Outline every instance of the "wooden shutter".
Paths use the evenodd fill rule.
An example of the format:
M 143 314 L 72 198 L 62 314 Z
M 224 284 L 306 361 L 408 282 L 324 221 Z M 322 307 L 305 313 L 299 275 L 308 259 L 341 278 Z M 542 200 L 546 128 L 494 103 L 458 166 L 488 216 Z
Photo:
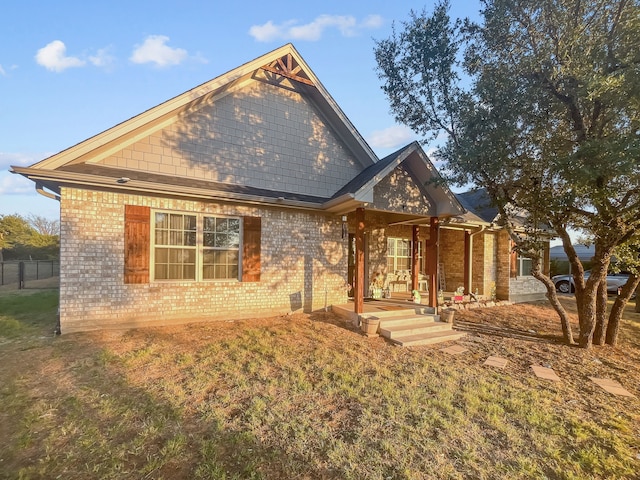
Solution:
M 124 283 L 131 284 L 149 283 L 150 273 L 150 207 L 141 206 L 125 205 L 125 224 L 124 243 L 125 247 L 124 276 Z
M 260 282 L 261 262 L 261 217 L 243 217 L 243 244 L 242 267 L 242 282 Z

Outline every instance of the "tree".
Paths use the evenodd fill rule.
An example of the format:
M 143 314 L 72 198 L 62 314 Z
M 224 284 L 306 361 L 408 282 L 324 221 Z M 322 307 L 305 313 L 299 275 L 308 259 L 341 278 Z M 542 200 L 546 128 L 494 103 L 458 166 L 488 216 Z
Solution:
M 33 230 L 29 225 L 24 218 L 16 214 L 17 215 L 8 215 L 0 216 L 0 261 L 4 261 L 4 252 L 15 247 L 16 245 L 27 244 L 30 238 L 33 234 Z
M 640 234 L 633 239 L 625 244 L 616 248 L 615 252 L 616 260 L 616 269 L 630 271 L 630 276 L 627 282 L 623 287 L 615 300 L 608 318 L 606 316 L 606 309 L 602 311 L 598 310 L 598 316 L 596 330 L 594 337 L 594 343 L 599 344 L 606 343 L 613 346 L 617 345 L 620 321 L 622 317 L 625 307 L 640 284 Z M 636 298 L 636 307 L 638 301 Z
M 60 223 L 58 219 L 49 219 L 45 217 L 38 215 L 33 214 L 29 214 L 26 218 L 30 226 L 40 234 L 46 236 L 54 236 L 59 235 L 60 231 Z
M 4 261 L 6 257 L 19 259 L 30 258 L 45 259 L 58 257 L 59 253 L 59 235 L 40 232 L 33 227 L 30 220 L 19 215 L 16 214 L 0 216 L 0 261 Z M 46 228 L 55 228 L 56 222 L 51 221 Z M 40 226 L 47 225 L 46 223 L 41 223 Z M 34 215 L 29 218 L 36 218 Z
M 597 291 L 605 279 L 614 249 L 629 242 L 640 228 L 640 58 L 637 39 L 640 34 L 640 7 L 635 0 L 483 0 L 482 23 L 450 19 L 448 1 L 436 5 L 432 14 L 411 12 L 409 20 L 388 39 L 376 42 L 375 53 L 382 85 L 397 120 L 430 139 L 445 131 L 447 142 L 438 149 L 437 156 L 445 162 L 445 178 L 458 185 L 470 183 L 485 187 L 521 255 L 532 257 L 533 275 L 546 286 L 549 298 L 560 317 L 566 343 L 574 342 L 567 314 L 558 299 L 552 282 L 540 269 L 541 224 L 548 224 L 561 238 L 574 274 L 580 331 L 578 341 L 585 349 L 591 346 L 603 300 Z M 568 228 L 583 230 L 594 239 L 595 253 L 589 278 L 585 281 L 583 267 L 571 244 Z M 519 235 L 508 220 L 515 212 L 528 211 L 528 235 Z

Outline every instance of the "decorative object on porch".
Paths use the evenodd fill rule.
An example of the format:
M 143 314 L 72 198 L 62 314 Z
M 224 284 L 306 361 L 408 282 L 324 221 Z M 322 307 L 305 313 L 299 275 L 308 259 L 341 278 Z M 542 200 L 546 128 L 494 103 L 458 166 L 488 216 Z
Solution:
M 375 299 L 381 299 L 384 285 L 384 275 L 381 271 L 376 271 L 372 276 L 370 286 L 371 297 Z
M 378 331 L 380 323 L 380 319 L 376 318 L 364 317 L 361 322 L 361 330 L 365 336 L 370 337 L 378 336 Z
M 459 286 L 456 290 L 454 297 L 454 302 L 463 302 L 464 300 L 464 288 L 463 286 Z
M 453 323 L 454 316 L 455 312 L 455 310 L 450 308 L 446 308 L 441 311 L 440 318 L 443 322 L 448 323 Z
M 437 301 L 438 305 L 444 305 L 445 303 L 444 291 L 441 288 L 438 292 Z
M 421 302 L 421 296 L 419 291 L 417 290 L 413 290 L 412 293 L 412 298 L 414 303 L 420 304 Z

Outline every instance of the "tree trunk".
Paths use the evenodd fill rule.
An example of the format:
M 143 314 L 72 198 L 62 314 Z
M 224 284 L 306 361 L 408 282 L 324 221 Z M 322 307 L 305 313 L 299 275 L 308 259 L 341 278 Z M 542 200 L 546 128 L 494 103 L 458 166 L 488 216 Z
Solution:
M 596 317 L 595 328 L 593 336 L 593 344 L 598 345 L 603 345 L 605 341 L 605 334 L 607 327 L 607 303 L 608 299 L 607 294 L 606 276 L 605 279 L 598 285 L 596 301 Z
M 606 344 L 613 346 L 617 345 L 620 321 L 621 319 L 626 305 L 633 293 L 637 289 L 640 284 L 640 276 L 631 275 L 613 304 L 606 331 Z M 638 298 L 636 295 L 636 310 L 638 306 Z
M 532 259 L 532 276 L 543 283 L 547 290 L 547 296 L 551 305 L 558 314 L 560 318 L 564 342 L 570 345 L 575 345 L 573 334 L 568 315 L 562 304 L 560 302 L 557 296 L 555 285 L 547 275 L 544 275 L 541 269 L 540 259 Z
M 640 313 L 640 292 L 636 291 L 635 307 L 635 311 L 636 313 Z
M 586 282 L 584 281 L 584 277 L 578 278 L 574 277 L 578 313 L 580 328 L 579 343 L 580 347 L 588 349 L 592 346 L 594 332 L 596 325 L 596 320 L 598 292 L 601 283 L 606 282 L 606 276 L 610 261 L 612 247 L 608 248 L 604 247 L 596 242 L 591 272 Z

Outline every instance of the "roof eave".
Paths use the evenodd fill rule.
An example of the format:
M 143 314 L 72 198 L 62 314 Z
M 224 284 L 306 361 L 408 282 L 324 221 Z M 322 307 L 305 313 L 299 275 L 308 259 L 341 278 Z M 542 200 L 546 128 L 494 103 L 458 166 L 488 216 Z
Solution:
M 311 202 L 289 199 L 282 197 L 271 197 L 263 196 L 177 185 L 170 185 L 171 190 L 167 190 L 168 185 L 145 181 L 128 179 L 124 183 L 120 177 L 114 177 L 99 175 L 87 175 L 71 172 L 42 170 L 33 168 L 17 167 L 13 166 L 12 172 L 22 175 L 38 184 L 45 185 L 50 189 L 59 191 L 60 187 L 87 188 L 106 190 L 122 193 L 134 193 L 138 195 L 163 196 L 186 198 L 203 201 L 213 201 L 236 202 L 274 206 L 289 208 L 316 210 L 322 210 L 324 205 L 320 202 Z

